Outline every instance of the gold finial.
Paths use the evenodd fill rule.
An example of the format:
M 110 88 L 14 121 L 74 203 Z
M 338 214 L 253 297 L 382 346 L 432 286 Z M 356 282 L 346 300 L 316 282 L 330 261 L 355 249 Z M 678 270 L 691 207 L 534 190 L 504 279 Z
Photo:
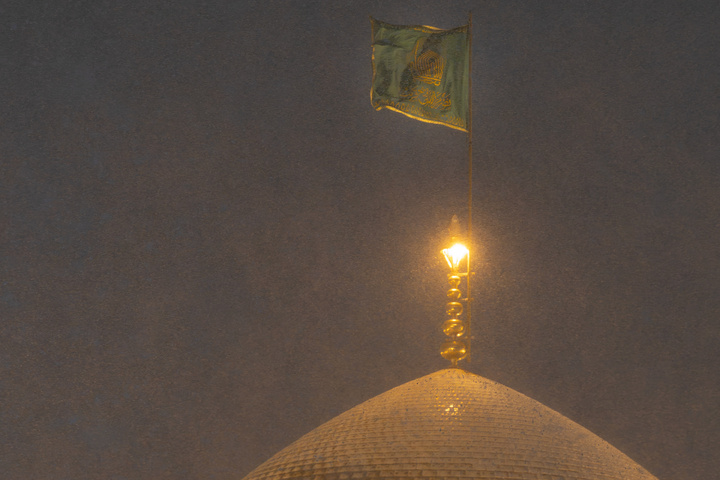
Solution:
M 451 362 L 453 366 L 457 366 L 458 361 L 464 359 L 468 353 L 466 343 L 459 339 L 466 333 L 466 327 L 463 321 L 459 318 L 463 312 L 463 302 L 462 293 L 459 288 L 463 277 L 468 278 L 469 274 L 469 250 L 459 241 L 460 233 L 460 227 L 458 218 L 455 214 L 451 219 L 450 232 L 452 246 L 443 250 L 442 252 L 451 270 L 447 277 L 451 288 L 447 291 L 448 302 L 446 306 L 446 312 L 449 317 L 442 325 L 443 333 L 449 337 L 442 345 L 440 352 L 443 357 Z M 467 268 L 465 272 L 460 272 L 460 266 L 467 257 Z

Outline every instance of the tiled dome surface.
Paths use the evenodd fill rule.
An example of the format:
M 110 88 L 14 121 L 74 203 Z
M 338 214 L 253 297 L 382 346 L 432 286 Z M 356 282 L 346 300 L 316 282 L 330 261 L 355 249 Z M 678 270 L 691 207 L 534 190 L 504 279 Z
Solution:
M 315 429 L 278 453 L 247 476 L 246 480 L 308 479 L 312 480 L 391 479 L 619 480 L 657 480 L 652 475 L 605 441 L 560 414 L 513 390 L 479 376 L 457 369 L 445 369 L 399 386 L 353 408 Z

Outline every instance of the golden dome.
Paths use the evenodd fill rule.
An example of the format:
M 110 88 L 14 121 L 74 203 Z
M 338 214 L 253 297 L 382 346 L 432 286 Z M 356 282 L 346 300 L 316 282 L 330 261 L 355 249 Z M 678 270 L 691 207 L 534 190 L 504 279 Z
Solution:
M 320 426 L 279 452 L 248 475 L 245 480 L 309 479 L 313 480 L 392 479 L 619 480 L 657 480 L 652 475 L 619 451 L 586 429 L 539 403 L 505 386 L 459 369 L 449 368 L 423 377 L 390 390 L 351 409 Z

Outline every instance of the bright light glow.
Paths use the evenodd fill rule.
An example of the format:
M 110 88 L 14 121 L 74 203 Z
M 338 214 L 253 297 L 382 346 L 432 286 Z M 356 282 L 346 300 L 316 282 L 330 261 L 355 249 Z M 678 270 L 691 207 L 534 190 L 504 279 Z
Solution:
M 453 271 L 457 270 L 461 261 L 468 255 L 469 251 L 463 244 L 457 243 L 451 247 L 443 250 L 442 252 L 447 260 L 448 264 Z

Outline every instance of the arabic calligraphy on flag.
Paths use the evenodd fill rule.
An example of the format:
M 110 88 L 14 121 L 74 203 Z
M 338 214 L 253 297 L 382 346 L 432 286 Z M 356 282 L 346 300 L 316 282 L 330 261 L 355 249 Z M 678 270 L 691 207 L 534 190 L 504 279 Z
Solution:
M 441 124 L 467 132 L 469 102 L 469 55 L 468 26 L 445 30 L 424 26 L 405 26 L 388 24 L 372 18 L 373 78 L 371 93 L 371 103 L 376 110 L 387 108 L 422 121 Z

